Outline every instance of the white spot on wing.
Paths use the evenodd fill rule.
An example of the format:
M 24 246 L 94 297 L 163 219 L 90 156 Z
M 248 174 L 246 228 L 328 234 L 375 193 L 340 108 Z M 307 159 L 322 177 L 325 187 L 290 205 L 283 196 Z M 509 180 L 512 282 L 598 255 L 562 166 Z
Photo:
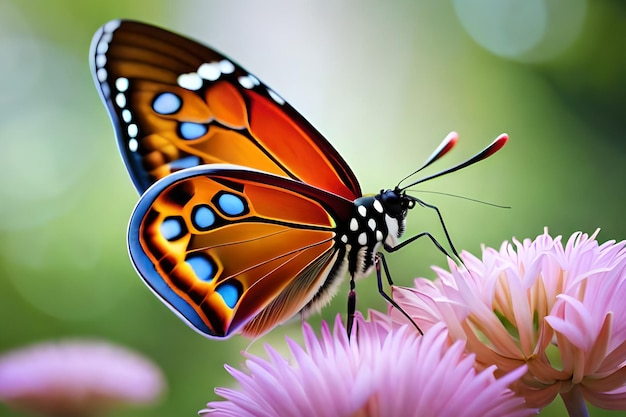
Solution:
M 102 67 L 106 64 L 107 60 L 106 55 L 102 54 L 97 54 L 95 58 L 95 63 L 98 68 Z
M 344 244 L 348 242 L 348 239 L 346 235 L 342 235 L 340 239 Z
M 251 80 L 254 85 L 256 86 L 260 85 L 260 81 L 253 75 L 252 74 L 248 74 L 248 76 Z
M 356 218 L 353 218 L 350 220 L 349 227 L 351 231 L 355 231 L 358 230 L 358 222 Z
M 368 221 L 368 225 L 371 230 L 374 231 L 376 228 L 377 224 L 375 220 L 371 218 Z
M 136 152 L 138 148 L 138 142 L 137 140 L 133 138 L 134 139 L 129 140 L 128 145 L 129 150 L 132 152 Z
M 108 33 L 115 31 L 121 25 L 121 21 L 118 19 L 114 20 L 113 20 L 106 23 L 103 27 L 104 32 L 110 32 Z
M 99 54 L 105 54 L 108 50 L 109 45 L 108 41 L 105 41 L 104 36 L 100 41 L 96 47 L 96 53 Z
M 367 243 L 367 236 L 365 232 L 363 232 L 358 236 L 358 240 L 357 240 L 360 245 L 365 246 Z
M 96 73 L 98 81 L 102 83 L 106 81 L 107 77 L 107 71 L 103 68 L 99 68 Z
M 285 100 L 275 92 L 272 90 L 268 88 L 267 89 L 268 93 L 271 98 L 276 102 L 281 105 L 285 104 Z
M 122 112 L 122 118 L 124 122 L 129 123 L 130 123 L 132 119 L 132 115 L 130 111 L 128 109 L 124 109 Z
M 115 98 L 115 101 L 119 108 L 124 108 L 126 105 L 126 98 L 124 94 L 122 93 L 118 93 Z
M 101 37 L 100 42 L 107 44 L 107 49 L 108 47 L 108 43 L 109 45 L 112 40 L 113 36 L 113 33 L 111 32 L 105 32 Z
M 357 207 L 357 209 L 358 213 L 363 217 L 365 217 L 367 213 L 367 210 L 365 206 L 361 205 Z
M 379 230 L 377 230 L 376 233 L 376 240 L 380 242 L 381 241 L 383 240 L 383 235 L 381 231 Z
M 242 76 L 238 78 L 238 80 L 239 84 L 246 89 L 252 89 L 255 85 L 252 79 L 248 76 Z
M 138 133 L 138 128 L 136 124 L 130 124 L 127 129 L 128 133 L 128 135 L 132 138 L 136 137 Z
M 375 200 L 373 204 L 374 209 L 378 212 L 381 213 L 383 213 L 383 207 L 379 200 Z
M 186 74 L 182 74 L 178 77 L 177 81 L 179 85 L 183 88 L 190 90 L 195 91 L 201 88 L 203 83 L 202 78 L 196 73 L 190 73 Z
M 214 81 L 220 78 L 221 74 L 220 66 L 216 61 L 211 63 L 204 63 L 198 68 L 197 73 L 200 77 L 209 81 Z
M 120 77 L 115 81 L 115 85 L 118 91 L 122 92 L 126 92 L 129 86 L 129 81 L 128 79 L 124 77 Z
M 219 62 L 219 67 L 222 73 L 224 74 L 228 74 L 232 73 L 235 69 L 235 67 L 233 63 L 226 59 L 223 60 Z

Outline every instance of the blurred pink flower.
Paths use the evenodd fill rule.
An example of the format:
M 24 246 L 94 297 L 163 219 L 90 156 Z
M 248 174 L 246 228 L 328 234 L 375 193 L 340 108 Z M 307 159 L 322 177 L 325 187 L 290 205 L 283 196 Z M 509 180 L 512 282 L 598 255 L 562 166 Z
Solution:
M 13 408 L 46 416 L 79 417 L 98 415 L 119 403 L 148 403 L 157 399 L 164 389 L 165 385 L 163 376 L 158 367 L 143 357 L 126 349 L 109 343 L 91 340 L 72 340 L 68 341 L 44 343 L 12 351 L 0 356 L 0 400 Z
M 512 385 L 512 389 L 525 397 L 529 405 L 543 408 L 560 393 L 571 415 L 586 415 L 585 399 L 599 408 L 626 410 L 626 242 L 609 241 L 601 245 L 595 240 L 597 232 L 590 236 L 580 233 L 574 234 L 563 248 L 561 237 L 551 238 L 547 231 L 534 240 L 505 242 L 499 250 L 485 248 L 482 260 L 463 252 L 462 257 L 470 273 L 450 262 L 450 272 L 437 268 L 438 280 L 416 279 L 414 288 L 393 287 L 393 299 L 426 331 L 437 322 L 446 322 L 451 339 L 467 341 L 467 351 L 474 353 L 482 367 L 498 366 L 499 373 L 505 374 L 525 363 L 529 370 L 521 380 Z M 407 322 L 399 312 L 390 310 L 391 315 L 398 321 Z
M 321 338 L 316 337 L 309 324 L 303 324 L 304 348 L 287 338 L 291 358 L 286 359 L 270 346 L 265 346 L 269 360 L 245 353 L 247 371 L 243 372 L 227 366 L 227 370 L 241 386 L 237 389 L 217 388 L 214 392 L 226 400 L 210 402 L 208 408 L 200 411 L 200 415 L 248 417 L 303 416 L 401 417 L 422 416 L 525 416 L 534 415 L 537 411 L 526 408 L 523 399 L 516 396 L 506 387 L 525 372 L 524 366 L 499 379 L 493 376 L 494 367 L 476 373 L 473 355 L 463 354 L 464 342 L 450 344 L 444 326 L 436 326 L 423 337 L 418 337 L 405 326 L 391 330 L 390 318 L 372 312 L 373 320 L 368 322 L 357 316 L 358 335 L 349 341 L 344 327 L 338 316 L 332 334 L 327 325 L 323 324 Z

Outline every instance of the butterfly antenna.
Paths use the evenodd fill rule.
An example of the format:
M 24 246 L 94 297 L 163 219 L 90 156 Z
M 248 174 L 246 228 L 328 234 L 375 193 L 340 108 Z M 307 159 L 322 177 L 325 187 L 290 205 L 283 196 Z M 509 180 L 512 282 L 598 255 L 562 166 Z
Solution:
M 412 176 L 418 173 L 442 157 L 452 149 L 457 143 L 459 138 L 456 132 L 452 131 L 447 135 L 441 143 L 429 157 L 425 161 L 420 168 L 400 180 L 398 184 L 398 189 L 402 182 L 406 180 Z
M 457 165 L 445 170 L 426 177 L 421 179 L 399 189 L 402 190 L 406 190 L 406 189 L 416 185 L 467 167 L 485 159 L 494 154 L 504 146 L 508 140 L 508 134 L 500 134 L 493 142 L 480 152 L 469 159 Z M 445 154 L 453 147 L 457 140 L 454 138 L 450 145 L 446 145 L 446 139 L 450 138 L 454 132 L 453 132 L 446 137 L 446 138 L 424 165 L 414 173 L 403 179 L 400 183 L 412 175 L 420 171 Z M 457 139 L 456 134 L 454 134 Z
M 440 195 L 461 199 L 481 204 L 497 208 L 507 209 L 511 209 L 511 206 L 507 206 L 494 203 L 486 201 L 460 195 L 443 192 L 427 190 L 414 190 L 414 192 L 419 193 L 435 194 Z M 406 190 L 409 191 L 411 190 Z

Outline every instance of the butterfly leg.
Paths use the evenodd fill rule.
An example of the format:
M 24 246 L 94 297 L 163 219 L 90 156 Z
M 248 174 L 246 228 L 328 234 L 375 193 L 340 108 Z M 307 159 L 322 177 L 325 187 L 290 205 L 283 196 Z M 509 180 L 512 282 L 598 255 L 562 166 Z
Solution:
M 348 305 L 347 322 L 346 327 L 347 331 L 348 339 L 350 339 L 354 322 L 354 318 L 356 310 L 356 297 L 355 282 L 353 276 L 350 279 L 350 290 L 348 296 Z
M 418 239 L 422 237 L 427 236 L 438 249 L 446 256 L 452 259 L 457 259 L 462 265 L 465 265 L 452 241 L 440 210 L 435 206 L 424 202 L 418 199 L 414 200 L 421 206 L 432 209 L 436 212 L 443 229 L 447 241 L 454 255 L 454 258 L 447 251 L 437 240 L 437 239 L 428 232 L 423 232 L 409 238 L 392 247 L 385 245 L 385 250 L 389 252 L 393 252 L 398 250 Z
M 389 246 L 385 245 L 385 250 L 388 252 L 394 252 L 404 247 L 418 239 L 427 236 L 437 248 L 445 255 L 450 258 L 453 258 L 448 252 L 437 240 L 431 233 L 427 232 L 422 232 L 409 238 L 401 242 L 395 246 Z M 456 254 L 456 249 L 453 249 L 453 253 L 458 257 Z
M 422 336 L 424 334 L 420 328 L 405 310 L 400 307 L 395 300 L 394 300 L 384 291 L 382 275 L 383 275 L 383 269 L 389 285 L 394 286 L 391 276 L 386 260 L 383 253 L 378 252 L 375 258 L 375 264 L 377 277 L 378 289 L 381 296 L 386 300 L 395 308 L 405 316 L 413 325 Z M 382 269 L 380 268 L 382 263 Z

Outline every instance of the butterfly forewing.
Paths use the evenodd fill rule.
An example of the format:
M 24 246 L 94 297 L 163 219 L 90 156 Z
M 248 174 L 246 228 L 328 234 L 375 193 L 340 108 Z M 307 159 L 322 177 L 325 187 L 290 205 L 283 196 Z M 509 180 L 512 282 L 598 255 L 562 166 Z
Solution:
M 181 169 L 208 163 L 224 163 L 241 165 L 302 181 L 351 200 L 362 195 L 358 181 L 346 163 L 322 135 L 276 93 L 233 61 L 213 50 L 189 39 L 155 27 L 132 21 L 112 21 L 100 29 L 93 40 L 91 64 L 95 80 L 115 126 L 119 145 L 134 183 L 140 194 L 155 181 Z
M 342 221 L 350 215 L 353 202 L 303 183 L 269 174 L 230 165 L 207 165 L 173 174 L 158 182 L 143 195 L 132 216 L 129 229 L 129 244 L 132 261 L 145 281 L 159 297 L 198 331 L 208 336 L 225 337 L 251 322 L 243 332 L 251 336 L 260 334 L 293 316 L 305 306 L 320 289 L 336 260 L 338 251 L 335 239 L 338 221 Z

